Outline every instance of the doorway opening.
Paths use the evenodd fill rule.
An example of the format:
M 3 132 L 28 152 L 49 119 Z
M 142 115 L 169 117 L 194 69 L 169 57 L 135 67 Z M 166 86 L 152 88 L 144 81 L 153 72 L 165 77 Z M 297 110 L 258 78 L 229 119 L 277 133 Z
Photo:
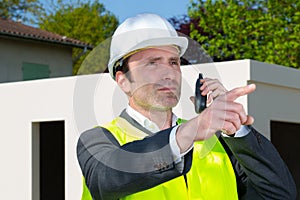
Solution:
M 64 200 L 65 198 L 65 121 L 50 121 L 48 122 L 36 122 L 32 123 L 32 194 L 33 200 Z
M 300 191 L 300 160 L 298 155 L 297 155 L 300 150 L 300 144 L 299 146 L 300 136 L 300 124 L 294 123 L 283 122 L 275 121 L 271 121 L 271 140 L 274 145 L 277 149 L 291 172 L 295 182 L 296 183 L 297 191 Z M 297 200 L 300 200 L 300 194 L 298 194 Z

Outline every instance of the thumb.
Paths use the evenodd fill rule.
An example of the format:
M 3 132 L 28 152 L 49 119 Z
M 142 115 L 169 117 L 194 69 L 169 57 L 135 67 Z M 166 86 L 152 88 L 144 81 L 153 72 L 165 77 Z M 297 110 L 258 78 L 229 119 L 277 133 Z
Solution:
M 254 118 L 252 116 L 248 115 L 247 114 L 247 118 L 246 122 L 243 123 L 243 125 L 252 125 L 254 122 Z

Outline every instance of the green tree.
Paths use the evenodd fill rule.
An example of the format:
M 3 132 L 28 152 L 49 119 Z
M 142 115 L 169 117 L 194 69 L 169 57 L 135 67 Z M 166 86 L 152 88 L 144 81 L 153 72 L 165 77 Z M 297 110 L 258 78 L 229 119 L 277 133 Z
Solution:
M 73 70 L 73 74 L 87 74 L 103 72 L 106 68 L 108 60 L 109 52 L 106 43 L 106 39 L 112 35 L 118 24 L 118 20 L 111 12 L 107 11 L 103 5 L 96 1 L 92 2 L 88 1 L 83 2 L 77 1 L 77 3 L 65 3 L 59 0 L 54 6 L 53 4 L 54 9 L 45 12 L 43 16 L 41 16 L 38 23 L 40 28 L 49 31 L 72 38 L 80 40 L 94 46 L 98 45 L 104 48 L 95 48 L 97 52 L 90 53 L 94 56 L 88 56 L 89 60 L 82 63 L 88 54 L 88 52 L 81 57 L 82 49 L 74 49 L 73 54 L 74 65 Z
M 270 1 L 260 0 L 197 0 L 190 3 L 189 10 L 189 18 L 196 19 L 198 23 L 191 23 L 191 29 L 190 36 L 199 42 L 208 52 L 212 56 L 218 61 L 234 59 L 254 59 L 265 62 L 273 63 L 296 68 L 300 68 L 300 1 L 288 0 L 274 0 Z
M 15 20 L 13 21 L 21 20 L 24 22 L 26 22 L 30 20 L 30 15 L 34 16 L 38 14 L 41 10 L 42 9 L 41 5 L 38 0 L 1 0 L 0 3 L 0 16 L 1 18 Z

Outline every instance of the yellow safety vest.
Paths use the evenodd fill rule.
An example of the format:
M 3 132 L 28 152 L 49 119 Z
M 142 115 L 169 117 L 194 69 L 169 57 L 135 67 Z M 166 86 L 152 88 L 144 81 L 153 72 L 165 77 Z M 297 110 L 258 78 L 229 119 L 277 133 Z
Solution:
M 190 171 L 186 174 L 188 187 L 187 188 L 184 176 L 181 176 L 144 191 L 132 194 L 121 198 L 121 200 L 151 200 L 155 199 L 164 200 L 205 200 L 203 199 L 212 200 L 233 200 L 238 199 L 235 175 L 231 162 L 226 152 L 216 136 L 215 135 L 207 140 L 194 143 L 194 148 L 192 164 Z M 137 140 L 143 139 L 146 135 L 146 134 L 133 126 L 124 119 L 119 117 L 118 117 L 110 123 L 102 127 L 107 129 L 112 133 L 119 143 L 121 145 Z M 84 191 L 82 196 L 82 200 L 93 200 L 84 181 Z

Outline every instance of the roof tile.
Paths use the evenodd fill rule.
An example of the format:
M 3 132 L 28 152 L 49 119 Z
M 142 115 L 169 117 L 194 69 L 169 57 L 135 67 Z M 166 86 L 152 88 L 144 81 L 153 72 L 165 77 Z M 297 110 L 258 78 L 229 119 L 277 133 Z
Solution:
M 17 37 L 27 39 L 37 40 L 40 41 L 56 43 L 60 44 L 65 45 L 83 48 L 86 47 L 90 49 L 94 48 L 90 45 L 86 43 L 79 40 L 74 39 L 63 36 L 47 31 L 36 28 L 22 24 L 21 22 L 17 22 L 7 19 L 1 19 L 0 17 L 0 35 L 4 35 L 13 37 Z

